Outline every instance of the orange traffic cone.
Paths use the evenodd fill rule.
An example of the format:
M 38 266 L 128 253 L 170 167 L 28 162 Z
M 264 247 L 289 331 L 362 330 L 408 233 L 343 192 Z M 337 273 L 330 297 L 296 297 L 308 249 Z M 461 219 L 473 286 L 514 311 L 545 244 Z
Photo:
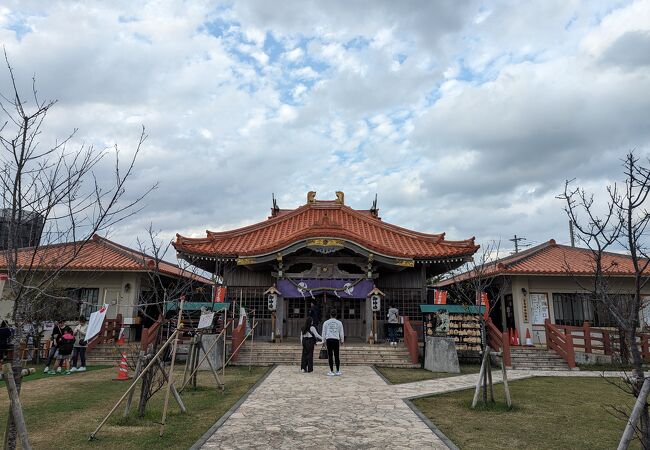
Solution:
M 127 364 L 126 355 L 123 353 L 121 353 L 121 360 L 118 367 L 118 374 L 117 378 L 113 379 L 115 381 L 125 381 L 130 379 L 132 378 L 128 376 L 128 368 Z
M 529 329 L 527 327 L 526 332 L 526 338 L 525 345 L 529 347 L 531 347 L 533 346 L 533 342 L 531 337 Z
M 518 331 L 515 327 L 514 332 L 515 330 L 515 346 L 520 346 L 520 340 Z

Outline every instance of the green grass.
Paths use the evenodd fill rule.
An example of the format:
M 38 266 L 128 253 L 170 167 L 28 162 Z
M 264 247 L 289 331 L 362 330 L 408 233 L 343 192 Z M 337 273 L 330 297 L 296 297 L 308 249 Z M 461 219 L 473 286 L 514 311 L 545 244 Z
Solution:
M 63 374 L 49 375 L 43 372 L 45 365 L 38 365 L 28 364 L 26 368 L 35 368 L 35 373 L 23 377 L 22 382 L 28 382 L 44 378 L 53 377 L 58 377 L 65 376 L 65 369 Z M 107 365 L 91 365 L 86 367 L 86 372 L 104 369 L 112 367 Z M 72 373 L 66 376 L 83 376 L 83 372 L 78 373 Z M 0 387 L 5 387 L 5 382 L 0 380 Z
M 486 407 L 470 408 L 474 389 L 417 399 L 413 402 L 442 432 L 461 448 L 501 449 L 506 448 L 545 449 L 607 449 L 616 448 L 625 425 L 625 421 L 612 417 L 612 404 L 626 411 L 631 411 L 633 398 L 603 378 L 573 378 L 550 377 L 522 380 L 510 383 L 513 407 L 510 411 L 505 404 L 502 384 L 495 385 L 495 395 L 497 402 Z
M 448 373 L 444 372 L 433 372 L 423 369 L 418 368 L 414 369 L 404 368 L 376 367 L 388 381 L 393 384 L 400 384 L 421 381 L 431 379 L 444 378 L 458 376 L 459 374 Z M 460 364 L 461 374 L 478 373 L 480 369 L 480 365 L 466 365 Z
M 34 448 L 59 449 L 63 445 L 68 448 L 111 449 L 135 449 L 148 448 L 187 449 L 226 412 L 267 372 L 268 368 L 254 367 L 250 373 L 247 368 L 234 367 L 226 369 L 226 388 L 224 393 L 214 387 L 214 379 L 205 372 L 199 374 L 199 387 L 195 390 L 185 390 L 181 395 L 188 410 L 187 414 L 182 414 L 171 396 L 164 437 L 158 437 L 164 399 L 164 390 L 159 391 L 150 401 L 144 418 L 137 417 L 137 389 L 132 411 L 128 418 L 121 417 L 125 408 L 121 405 L 91 443 L 87 438 L 128 387 L 129 383 L 112 381 L 114 371 L 101 371 L 69 376 L 52 376 L 25 385 L 21 397 L 30 440 Z M 6 420 L 7 400 L 0 396 L 0 424 Z M 175 376 L 182 379 L 182 366 Z

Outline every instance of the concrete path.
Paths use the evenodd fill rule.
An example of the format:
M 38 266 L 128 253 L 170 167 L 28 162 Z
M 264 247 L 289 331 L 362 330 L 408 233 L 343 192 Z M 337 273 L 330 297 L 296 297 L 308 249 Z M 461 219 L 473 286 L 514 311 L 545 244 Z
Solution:
M 469 388 L 475 385 L 479 374 L 475 374 L 390 386 L 369 366 L 346 366 L 342 377 L 328 377 L 322 369 L 310 374 L 301 374 L 295 366 L 278 366 L 216 431 L 203 445 L 203 449 L 247 449 L 258 448 L 281 449 L 313 448 L 324 449 L 348 449 L 447 448 L 444 442 L 409 408 L 404 399 Z M 602 372 L 553 372 L 508 370 L 509 381 L 538 376 L 601 376 Z M 494 382 L 500 381 L 500 372 L 494 371 Z M 620 373 L 607 373 L 608 376 L 620 376 Z

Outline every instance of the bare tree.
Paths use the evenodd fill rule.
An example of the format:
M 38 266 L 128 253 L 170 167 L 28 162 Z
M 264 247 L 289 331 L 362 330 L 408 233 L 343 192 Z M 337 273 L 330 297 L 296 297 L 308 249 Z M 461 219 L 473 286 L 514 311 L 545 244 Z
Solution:
M 619 350 L 621 358 L 633 364 L 633 376 L 629 381 L 629 392 L 638 398 L 645 378 L 642 355 L 637 340 L 637 331 L 640 327 L 640 312 L 643 305 L 642 290 L 648 280 L 648 247 L 646 229 L 650 219 L 646 202 L 650 193 L 650 169 L 640 163 L 639 159 L 630 151 L 623 161 L 624 182 L 621 188 L 616 184 L 608 186 L 606 201 L 601 206 L 595 202 L 595 196 L 579 187 L 572 187 L 572 181 L 566 181 L 563 193 L 558 197 L 565 202 L 565 210 L 577 232 L 577 239 L 590 250 L 591 262 L 594 274 L 591 286 L 581 286 L 595 302 L 604 306 L 616 324 L 619 331 Z M 610 250 L 615 250 L 617 245 L 623 247 L 631 258 L 634 283 L 632 290 L 624 289 L 615 277 L 619 270 L 618 264 L 611 257 Z M 643 400 L 644 406 L 640 416 L 639 437 L 644 448 L 650 448 L 650 418 L 647 402 Z M 567 270 L 572 270 L 568 261 Z
M 482 251 L 470 261 L 458 268 L 451 271 L 447 279 L 453 282 L 449 287 L 449 291 L 452 298 L 459 303 L 466 306 L 479 305 L 482 293 L 487 294 L 487 307 L 491 310 L 501 302 L 504 295 L 510 288 L 510 278 L 501 274 L 498 265 L 498 260 L 501 249 L 499 241 L 492 241 L 482 247 Z M 484 344 L 487 340 L 487 326 L 484 315 L 479 315 L 482 337 L 482 347 L 485 351 Z M 483 403 L 487 405 L 487 387 L 488 381 L 487 376 L 483 380 Z
M 57 293 L 56 283 L 61 273 L 79 254 L 95 233 L 106 232 L 113 226 L 139 211 L 141 201 L 155 186 L 132 198 L 125 196 L 127 182 L 133 174 L 136 159 L 146 136 L 143 128 L 135 148 L 125 164 L 121 163 L 117 146 L 111 151 L 83 144 L 74 146 L 75 130 L 64 138 L 47 145 L 43 136 L 45 119 L 56 101 L 40 99 L 33 78 L 31 92 L 25 98 L 18 87 L 14 71 L 5 52 L 5 58 L 10 84 L 10 93 L 0 93 L 0 106 L 6 118 L 0 128 L 2 203 L 5 213 L 2 259 L 8 275 L 8 286 L 13 307 L 9 318 L 15 327 L 12 365 L 18 388 L 20 390 L 20 348 L 25 332 L 25 326 L 37 320 L 50 299 L 62 299 Z M 24 248 L 23 230 L 29 218 L 38 217 L 43 226 L 29 248 Z M 15 448 L 17 432 L 10 413 L 4 441 L 8 448 Z M 115 157 L 112 172 L 108 177 L 98 174 L 105 160 L 111 154 Z M 73 246 L 48 246 L 48 252 L 44 251 L 44 246 L 73 240 Z

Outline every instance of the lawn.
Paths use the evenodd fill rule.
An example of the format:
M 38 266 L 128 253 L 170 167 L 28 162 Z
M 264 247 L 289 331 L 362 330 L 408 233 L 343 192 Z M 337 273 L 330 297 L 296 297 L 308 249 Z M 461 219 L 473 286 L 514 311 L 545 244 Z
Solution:
M 170 397 L 170 405 L 165 434 L 161 439 L 158 435 L 165 392 L 161 391 L 151 400 L 145 418 L 138 418 L 133 410 L 127 419 L 122 418 L 123 406 L 118 409 L 92 442 L 88 442 L 88 436 L 128 387 L 129 383 L 112 381 L 115 376 L 115 370 L 98 370 L 79 374 L 54 376 L 35 380 L 23 386 L 21 397 L 31 444 L 35 448 L 47 449 L 72 448 L 105 449 L 133 449 L 150 448 L 187 449 L 245 394 L 269 369 L 255 366 L 250 373 L 246 367 L 226 368 L 226 388 L 224 393 L 214 387 L 214 379 L 204 371 L 199 374 L 197 391 L 187 389 L 181 394 L 189 413 L 181 414 L 174 400 Z M 0 423 L 5 423 L 8 404 L 7 395 L 0 397 Z M 175 377 L 182 378 L 182 366 Z M 137 394 L 133 401 L 137 407 Z
M 631 397 L 603 378 L 577 378 L 544 377 L 510 382 L 511 393 L 514 405 L 512 410 L 506 409 L 502 384 L 495 385 L 495 396 L 498 402 L 492 406 L 472 410 L 470 406 L 474 389 L 416 399 L 412 401 L 445 435 L 461 448 L 501 449 L 507 448 L 546 449 L 615 449 L 625 426 L 625 422 L 612 416 L 610 405 L 615 405 L 627 411 L 631 410 L 632 404 Z
M 431 379 L 443 378 L 457 376 L 460 374 L 455 374 L 443 372 L 432 372 L 424 369 L 420 369 L 380 367 L 376 367 L 389 382 L 393 384 L 409 383 Z M 466 365 L 460 364 L 461 374 L 478 373 L 480 369 L 480 365 Z
M 65 369 L 62 374 L 49 375 L 43 372 L 45 366 L 42 364 L 38 365 L 32 364 L 28 364 L 26 368 L 35 368 L 35 373 L 24 377 L 22 382 L 28 382 L 44 378 L 61 377 L 65 376 Z M 103 365 L 91 365 L 86 367 L 86 372 L 108 368 L 113 366 Z M 83 373 L 73 373 L 66 376 L 75 376 L 77 375 L 82 376 Z M 0 387 L 5 387 L 5 381 L 0 381 Z

